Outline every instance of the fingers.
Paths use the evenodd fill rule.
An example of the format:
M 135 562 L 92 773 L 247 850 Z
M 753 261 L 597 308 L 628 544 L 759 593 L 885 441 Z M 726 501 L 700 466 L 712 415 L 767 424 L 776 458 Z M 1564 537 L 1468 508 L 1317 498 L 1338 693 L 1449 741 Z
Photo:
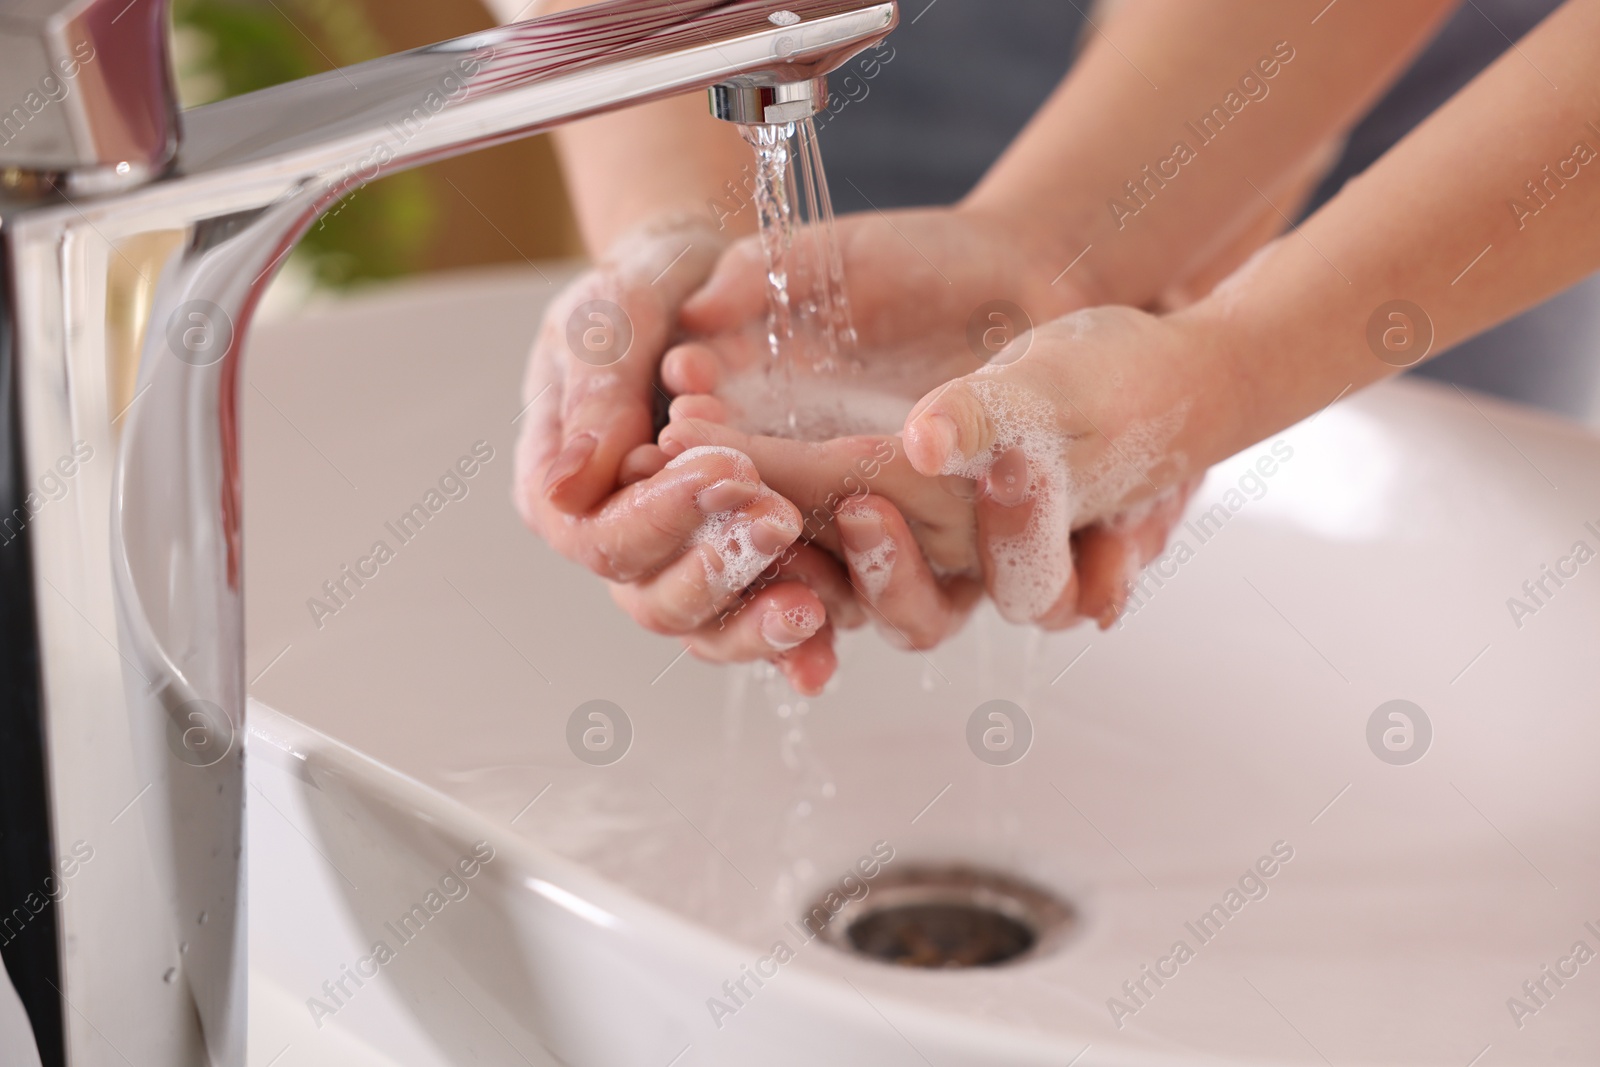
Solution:
M 1181 517 L 1190 496 L 1201 479 L 1195 479 L 1162 494 L 1130 514 L 1080 531 L 1076 539 L 1077 568 L 1082 580 L 1078 609 L 1081 616 L 1094 619 L 1102 630 L 1109 629 L 1126 607 L 1132 587 L 1141 570 L 1164 551 L 1172 530 Z
M 1012 449 L 1024 449 L 1036 455 L 1047 451 L 1064 452 L 1077 436 L 1068 400 L 1053 381 L 1053 369 L 1045 359 L 1020 360 L 1005 366 L 996 365 L 940 386 L 923 397 L 908 416 L 903 432 L 906 453 L 913 467 L 923 475 L 960 474 L 976 478 L 987 476 L 999 456 Z
M 623 488 L 595 513 L 577 518 L 563 518 L 551 532 L 550 541 L 564 554 L 612 581 L 632 581 L 658 574 L 696 545 L 709 547 L 714 569 L 727 569 L 727 581 L 749 574 L 733 588 L 741 588 L 798 537 L 801 528 L 798 510 L 762 483 L 749 459 L 731 450 L 695 449 L 666 462 L 658 474 Z M 696 623 L 711 609 L 697 608 Z
M 798 582 L 786 582 L 769 587 L 738 611 L 687 636 L 684 642 L 694 656 L 710 662 L 727 663 L 768 660 L 774 663 L 797 692 L 809 696 L 818 695 L 837 669 L 833 623 L 825 619 L 814 595 Z
M 689 418 L 673 421 L 660 435 L 661 448 L 669 454 L 698 443 L 733 448 L 749 456 L 761 471 L 764 482 L 800 508 L 808 538 L 837 553 L 840 547 L 832 518 L 846 501 L 871 493 L 888 499 L 912 526 L 923 553 L 944 573 L 977 573 L 976 530 L 971 493 L 947 479 L 927 479 L 912 470 L 896 438 L 859 436 L 817 443 L 751 435 L 717 423 Z
M 710 395 L 716 392 L 724 377 L 722 361 L 713 347 L 705 342 L 694 341 L 681 344 L 669 350 L 663 359 L 661 370 L 662 383 L 669 393 L 675 396 L 694 394 Z
M 662 233 L 644 233 L 622 240 L 598 269 L 584 276 L 557 299 L 545 315 L 531 365 L 560 368 L 554 438 L 543 445 L 537 471 L 519 482 L 519 492 L 534 493 L 551 507 L 566 514 L 580 514 L 592 508 L 615 488 L 622 460 L 652 436 L 652 408 L 657 367 L 677 327 L 677 311 L 683 299 L 707 276 L 722 247 L 722 240 L 709 231 L 694 228 Z M 551 434 L 549 419 L 530 424 L 525 433 Z
M 1064 469 L 1057 465 L 1044 470 L 1029 470 L 1022 466 L 1024 491 L 987 491 L 978 501 L 975 510 L 984 584 L 1002 616 L 1009 621 L 1058 627 L 1070 624 L 1066 608 L 1076 603 L 1077 593 L 1071 534 L 1071 509 Z M 995 466 L 997 471 L 1009 469 L 1013 462 L 1021 463 L 1021 456 L 1006 454 Z
M 685 644 L 698 659 L 722 663 L 772 661 L 800 694 L 815 696 L 834 673 L 838 664 L 833 642 L 836 627 L 860 626 L 866 618 L 837 560 L 817 550 L 799 544 L 784 554 L 784 562 L 767 573 L 774 576 L 768 585 L 760 581 L 740 592 L 729 606 L 685 635 Z M 638 602 L 630 600 L 629 587 L 616 586 L 612 592 L 630 612 Z
M 1075 534 L 1071 540 L 1069 559 L 1070 572 L 1065 585 L 1055 603 L 1035 621 L 1035 625 L 1046 631 L 1057 631 L 1070 628 L 1082 621 L 1079 560 L 1077 547 L 1079 539 Z
M 618 470 L 618 485 L 626 486 L 653 476 L 663 470 L 669 458 L 654 442 L 636 447 L 625 456 Z
M 769 585 L 727 611 L 685 634 L 686 642 L 697 657 L 716 662 L 746 662 L 776 659 L 799 648 L 819 632 L 827 621 L 825 608 L 814 590 L 797 580 Z
M 902 515 L 888 501 L 873 495 L 846 503 L 837 516 L 840 539 L 854 587 L 871 608 L 873 622 L 888 641 L 900 647 L 920 650 L 934 647 L 958 630 L 983 590 L 975 580 L 958 578 L 942 585 L 935 576 Z
M 1076 608 L 1076 617 L 1094 619 L 1101 630 L 1106 630 L 1114 623 L 1126 601 L 1128 584 L 1140 566 L 1134 541 L 1122 532 L 1105 525 L 1098 525 L 1081 531 L 1075 539 L 1075 562 L 1079 585 Z
M 867 609 L 861 601 L 844 565 L 831 554 L 803 542 L 797 542 L 782 557 L 777 568 L 776 581 L 791 580 L 801 582 L 815 592 L 824 605 L 828 621 L 839 629 L 848 630 L 863 626 L 867 621 Z
M 686 341 L 668 350 L 661 363 L 661 381 L 667 393 L 674 396 L 697 394 L 708 395 L 726 395 L 739 379 L 751 374 L 760 374 L 771 360 L 771 350 L 765 311 L 742 325 L 717 334 Z
M 775 662 L 791 686 L 802 696 L 816 696 L 821 694 L 826 683 L 837 671 L 838 661 L 833 639 L 833 626 L 829 622 L 811 639 L 793 651 L 780 656 Z
M 938 388 L 920 401 L 908 418 L 903 431 L 903 438 L 908 459 L 918 472 L 929 477 L 960 472 L 968 466 L 969 461 L 987 453 L 994 444 L 996 431 L 981 400 L 964 380 L 956 380 Z
M 726 423 L 728 413 L 726 403 L 714 396 L 696 394 L 680 396 L 673 400 L 669 409 L 670 417 L 673 421 L 696 420 L 717 423 Z

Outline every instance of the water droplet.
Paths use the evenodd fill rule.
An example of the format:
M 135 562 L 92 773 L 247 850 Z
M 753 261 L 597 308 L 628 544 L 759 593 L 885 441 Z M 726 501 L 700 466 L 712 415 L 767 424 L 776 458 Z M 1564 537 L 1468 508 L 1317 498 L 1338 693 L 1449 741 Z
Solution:
M 174 983 L 177 973 L 177 967 L 169 967 L 163 975 L 163 981 L 168 984 Z

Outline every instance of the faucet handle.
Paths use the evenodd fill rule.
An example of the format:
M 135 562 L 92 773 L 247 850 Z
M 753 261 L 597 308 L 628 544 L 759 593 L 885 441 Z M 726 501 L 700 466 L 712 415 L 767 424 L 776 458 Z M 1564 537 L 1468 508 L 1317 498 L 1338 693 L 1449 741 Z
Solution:
M 0 0 L 0 180 L 14 186 L 29 172 L 64 176 L 73 184 L 86 189 L 142 182 L 160 171 L 175 155 L 179 137 L 179 119 L 169 59 L 168 0 Z

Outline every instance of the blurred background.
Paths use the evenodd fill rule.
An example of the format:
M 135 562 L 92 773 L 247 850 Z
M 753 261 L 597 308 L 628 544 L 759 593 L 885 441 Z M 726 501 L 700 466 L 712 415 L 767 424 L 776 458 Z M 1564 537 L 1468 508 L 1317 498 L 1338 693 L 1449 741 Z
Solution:
M 538 136 L 384 178 L 349 195 L 312 228 L 284 269 L 291 287 L 345 288 L 424 271 L 574 257 L 582 253 L 549 137 Z M 185 108 L 490 27 L 496 23 L 478 0 L 173 0 L 175 54 L 181 102 Z
M 938 17 L 904 20 L 868 72 L 851 65 L 832 79 L 842 107 L 819 119 L 834 205 L 842 213 L 952 202 L 967 192 L 1062 77 L 1081 42 L 1086 7 L 1098 12 L 1118 0 L 1066 4 L 1056 0 L 938 0 Z M 384 178 L 351 194 L 318 221 L 274 283 L 267 313 L 290 310 L 311 297 L 416 273 L 575 259 L 583 254 L 551 140 L 538 136 Z M 181 102 L 188 107 L 491 27 L 497 22 L 482 0 L 172 0 Z M 1600 428 L 1600 274 L 1410 372 L 1555 411 Z M 1314 210 L 1554 8 L 1559 0 L 1476 0 L 1460 7 L 1413 66 L 1355 129 L 1306 210 Z M 965 80 L 948 76 L 952 64 L 1008 73 L 976 97 Z

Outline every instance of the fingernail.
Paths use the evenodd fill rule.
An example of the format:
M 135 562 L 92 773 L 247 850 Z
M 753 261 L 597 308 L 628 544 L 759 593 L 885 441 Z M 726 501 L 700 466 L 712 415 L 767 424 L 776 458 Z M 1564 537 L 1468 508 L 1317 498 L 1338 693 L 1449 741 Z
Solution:
M 598 443 L 595 434 L 585 433 L 569 441 L 548 471 L 543 486 L 543 492 L 548 496 L 562 483 L 580 471 L 592 455 Z
M 771 520 L 763 520 L 754 524 L 750 532 L 751 543 L 757 552 L 765 556 L 774 556 L 793 542 L 798 532 L 792 528 L 779 525 Z
M 703 515 L 710 516 L 739 509 L 753 501 L 760 494 L 760 486 L 740 480 L 726 480 L 717 483 L 701 491 L 696 497 L 696 506 Z
M 790 612 L 770 611 L 762 617 L 760 629 L 763 638 L 775 651 L 786 652 L 797 647 L 815 634 L 822 623 L 810 610 L 798 609 Z
M 701 515 L 718 515 L 740 509 L 762 493 L 762 487 L 748 482 L 739 482 L 738 478 L 729 478 L 725 481 L 701 490 L 694 500 L 694 506 L 701 510 Z
M 1011 449 L 1002 455 L 989 471 L 985 480 L 986 492 L 990 499 L 1004 507 L 1014 507 L 1026 500 L 1029 481 L 1028 463 L 1021 449 Z
M 907 443 L 916 447 L 926 456 L 937 456 L 941 465 L 949 459 L 956 448 L 958 439 L 957 427 L 949 417 L 938 413 L 921 415 L 908 430 L 911 440 Z
M 960 500 L 967 502 L 975 502 L 978 497 L 978 485 L 973 479 L 955 475 L 945 475 L 940 478 L 940 484 L 947 493 Z
M 855 553 L 866 553 L 881 544 L 885 534 L 884 526 L 879 516 L 869 510 L 864 509 L 849 513 L 840 513 L 837 518 L 840 536 L 846 550 Z

